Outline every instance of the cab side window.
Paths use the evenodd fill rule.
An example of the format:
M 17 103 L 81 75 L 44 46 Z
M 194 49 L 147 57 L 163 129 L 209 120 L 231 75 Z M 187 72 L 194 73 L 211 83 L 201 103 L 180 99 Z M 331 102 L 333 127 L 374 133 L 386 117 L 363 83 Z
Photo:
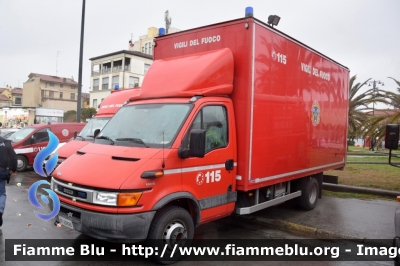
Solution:
M 200 110 L 192 124 L 189 131 L 185 136 L 184 143 L 189 143 L 189 137 L 191 129 L 206 129 L 206 153 L 211 150 L 219 148 L 226 147 L 228 143 L 227 116 L 225 107 L 221 106 L 206 106 Z
M 33 143 L 35 143 L 48 142 L 49 140 L 48 131 L 47 133 L 47 128 L 43 129 L 42 129 L 37 132 L 33 135 L 33 141 L 34 139 Z

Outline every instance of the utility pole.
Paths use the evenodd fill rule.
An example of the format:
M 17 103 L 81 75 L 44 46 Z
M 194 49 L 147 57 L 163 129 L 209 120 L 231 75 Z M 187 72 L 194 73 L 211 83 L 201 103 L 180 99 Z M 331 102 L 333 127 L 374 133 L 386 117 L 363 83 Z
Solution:
M 61 51 L 57 51 L 56 60 L 56 78 L 58 75 L 58 56 L 60 52 Z
M 384 83 L 378 80 L 372 80 L 367 83 L 369 87 L 370 86 L 373 85 L 373 99 L 376 95 L 376 88 L 377 90 L 376 84 L 378 83 L 380 85 L 384 86 Z M 371 140 L 370 147 L 372 151 L 374 151 L 374 147 L 376 143 L 375 136 L 373 135 L 372 134 L 370 142 Z M 374 118 L 375 114 L 375 109 L 374 107 L 375 103 L 373 100 L 373 111 L 372 115 Z
M 79 69 L 78 86 L 78 90 L 77 109 L 77 122 L 80 122 L 81 118 L 81 108 L 82 80 L 82 65 L 83 51 L 84 31 L 85 11 L 85 0 L 83 0 L 82 10 L 81 29 L 80 49 L 79 64 Z

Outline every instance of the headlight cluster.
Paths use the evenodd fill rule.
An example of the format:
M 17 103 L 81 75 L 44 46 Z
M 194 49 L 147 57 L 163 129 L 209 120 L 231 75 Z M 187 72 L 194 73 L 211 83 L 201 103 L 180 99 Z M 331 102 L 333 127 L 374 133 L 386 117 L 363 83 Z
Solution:
M 139 200 L 142 194 L 142 192 L 133 192 L 129 193 L 123 192 L 107 192 L 95 191 L 93 194 L 93 203 L 102 205 L 115 206 L 135 206 Z

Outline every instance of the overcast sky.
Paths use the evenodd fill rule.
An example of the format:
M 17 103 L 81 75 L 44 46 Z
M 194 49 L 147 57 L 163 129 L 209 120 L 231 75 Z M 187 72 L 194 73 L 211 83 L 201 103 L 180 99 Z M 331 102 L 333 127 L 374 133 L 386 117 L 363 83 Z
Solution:
M 400 81 L 400 0 L 392 0 L 250 0 L 246 1 L 232 0 L 162 0 L 157 1 L 149 0 L 142 1 L 134 0 L 86 0 L 85 29 L 83 57 L 83 91 L 88 92 L 90 84 L 90 58 L 129 48 L 128 43 L 133 33 L 133 40 L 137 40 L 139 36 L 147 34 L 148 27 L 165 27 L 164 14 L 168 9 L 172 20 L 171 26 L 183 30 L 243 17 L 247 6 L 252 6 L 254 10 L 254 17 L 266 22 L 269 15 L 275 14 L 281 17 L 278 29 L 348 67 L 352 76 L 357 74 L 357 81 L 363 82 L 369 78 L 385 82 L 384 89 L 395 91 L 396 83 L 386 77 L 393 77 Z M 57 75 L 61 77 L 73 77 L 78 82 L 80 37 L 82 6 L 82 0 L 0 0 L 0 87 L 7 85 L 14 87 L 22 87 L 30 73 Z

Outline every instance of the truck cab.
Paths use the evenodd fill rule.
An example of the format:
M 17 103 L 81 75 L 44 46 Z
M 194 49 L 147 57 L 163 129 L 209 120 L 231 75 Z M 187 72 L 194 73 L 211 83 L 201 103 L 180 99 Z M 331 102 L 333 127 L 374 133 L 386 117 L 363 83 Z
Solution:
M 140 88 L 136 88 L 132 89 L 127 89 L 113 90 L 110 95 L 105 98 L 100 105 L 98 110 L 95 116 L 89 120 L 83 129 L 72 139 L 67 143 L 56 150 L 58 153 L 58 161 L 57 165 L 61 164 L 64 161 L 73 154 L 77 152 L 78 150 L 94 140 L 96 130 L 100 131 L 108 122 L 113 116 L 129 99 L 129 98 L 140 94 Z

